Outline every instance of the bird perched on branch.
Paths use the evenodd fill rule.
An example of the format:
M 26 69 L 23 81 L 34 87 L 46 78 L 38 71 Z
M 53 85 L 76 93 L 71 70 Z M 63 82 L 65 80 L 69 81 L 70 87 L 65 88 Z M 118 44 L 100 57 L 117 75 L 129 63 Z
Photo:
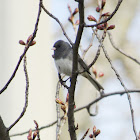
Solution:
M 68 76 L 72 76 L 72 71 L 73 55 L 73 50 L 71 46 L 66 42 L 62 40 L 58 40 L 57 43 L 56 41 L 52 49 L 53 51 L 54 49 L 54 54 L 53 56 L 55 63 L 57 69 L 59 74 L 63 74 L 62 73 Z M 98 91 L 103 90 L 105 89 L 99 84 L 99 83 L 90 73 L 88 69 L 88 67 L 85 62 L 81 59 L 79 55 L 78 56 L 78 71 L 80 74 L 81 75 L 89 80 L 92 84 Z

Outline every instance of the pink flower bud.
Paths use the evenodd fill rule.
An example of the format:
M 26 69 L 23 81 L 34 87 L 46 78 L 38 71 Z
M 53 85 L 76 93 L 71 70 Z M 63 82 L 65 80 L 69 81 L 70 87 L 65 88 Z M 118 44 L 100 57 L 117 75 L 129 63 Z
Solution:
M 98 7 L 96 7 L 96 12 L 100 12 L 100 8 Z
M 79 20 L 78 20 L 74 23 L 77 25 L 79 25 Z
M 106 0 L 102 0 L 101 8 L 103 9 L 106 3 Z
M 90 15 L 86 18 L 90 21 L 94 21 L 97 22 L 97 20 L 91 15 Z
M 73 15 L 73 16 L 79 12 L 79 10 L 80 9 L 76 8 L 75 9 L 72 15 Z
M 27 40 L 27 43 L 32 39 L 33 35 L 30 35 Z
M 91 138 L 93 138 L 93 135 L 91 134 L 88 136 Z
M 115 28 L 115 25 L 110 25 L 107 29 L 107 30 L 111 30 Z
M 99 129 L 94 133 L 95 137 L 99 135 L 100 134 L 100 130 Z
M 99 77 L 103 77 L 104 75 L 103 71 L 102 73 L 101 71 L 99 74 Z
M 55 99 L 56 103 L 63 105 L 64 105 L 64 104 L 61 99 L 57 98 L 56 97 L 56 101 Z
M 36 41 L 32 41 L 31 45 L 29 46 L 32 46 L 36 44 Z
M 25 45 L 25 42 L 23 40 L 19 40 L 19 44 L 24 45 Z

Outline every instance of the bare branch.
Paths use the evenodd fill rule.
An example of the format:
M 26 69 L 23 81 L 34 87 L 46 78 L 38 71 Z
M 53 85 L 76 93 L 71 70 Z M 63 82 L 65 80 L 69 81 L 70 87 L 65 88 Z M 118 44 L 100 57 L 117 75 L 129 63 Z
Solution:
M 78 108 L 74 110 L 75 113 L 84 109 L 90 108 L 90 106 L 91 106 L 103 99 L 111 96 L 118 95 L 123 95 L 127 92 L 124 90 L 122 91 L 115 91 L 117 92 L 106 93 L 96 99 L 92 101 L 86 105 Z M 41 130 L 51 127 L 57 123 L 57 120 L 54 121 L 46 125 L 39 128 L 39 130 Z M 19 136 L 23 135 L 28 133 L 30 131 L 26 131 L 24 132 L 23 132 L 15 134 L 10 135 L 10 137 Z M 140 89 L 136 89 L 132 90 L 128 90 L 130 94 L 131 93 L 140 93 Z M 61 118 L 62 120 L 63 115 Z M 36 129 L 32 130 L 35 131 L 35 130 Z
M 56 103 L 56 107 L 57 117 L 57 122 L 56 135 L 56 140 L 59 140 L 60 134 L 60 127 L 61 123 L 60 110 L 60 105 Z M 56 98 L 59 98 L 60 84 L 58 80 L 56 91 Z
M 32 42 L 36 36 L 36 35 L 38 28 L 39 21 L 41 12 L 41 6 L 42 0 L 40 0 L 39 8 L 38 13 L 38 14 L 35 26 L 32 38 L 29 42 L 28 45 L 21 56 L 20 57 L 15 69 L 13 73 L 8 81 L 5 85 L 0 91 L 0 94 L 2 94 L 7 88 L 15 76 L 18 69 L 20 65 L 22 60 L 29 48 Z
M 96 24 L 90 25 L 85 25 L 85 27 L 95 27 L 99 25 L 107 22 L 108 21 L 115 15 L 119 8 L 123 0 L 118 0 L 118 3 L 115 9 L 109 17 L 101 22 Z
M 135 62 L 140 65 L 140 61 L 139 61 L 131 56 L 127 54 L 117 47 L 114 42 L 112 36 L 112 35 L 109 31 L 107 32 L 110 40 L 111 44 L 113 47 L 114 48 L 119 52 L 122 54 Z
M 135 126 L 134 113 L 133 106 L 132 108 L 131 98 L 128 90 L 124 84 L 123 81 L 118 72 L 112 64 L 112 61 L 109 56 L 106 49 L 105 48 L 101 40 L 97 34 L 96 35 L 96 36 L 99 42 L 102 47 L 103 51 L 105 55 L 105 56 L 110 64 L 111 67 L 115 73 L 118 79 L 125 90 L 127 94 L 127 96 L 129 103 L 131 113 L 131 117 L 133 126 L 133 130 L 136 138 L 136 140 L 138 140 L 138 138 Z M 106 31 L 107 30 L 103 31 L 106 32 Z
M 46 13 L 46 14 L 53 18 L 55 21 L 56 19 L 56 21 L 60 26 L 62 30 L 65 37 L 67 38 L 71 45 L 73 45 L 73 43 L 69 37 L 68 36 L 62 24 L 57 17 L 56 17 L 52 14 L 44 7 L 43 3 L 41 3 L 42 10 L 43 9 Z
M 28 101 L 29 87 L 29 79 L 27 69 L 27 65 L 26 54 L 24 57 L 24 70 L 26 82 L 26 86 L 25 95 L 25 104 L 22 112 L 15 122 L 8 128 L 8 131 L 10 131 L 12 127 L 14 127 L 24 115 L 28 106 Z M 26 50 L 26 47 L 25 48 Z

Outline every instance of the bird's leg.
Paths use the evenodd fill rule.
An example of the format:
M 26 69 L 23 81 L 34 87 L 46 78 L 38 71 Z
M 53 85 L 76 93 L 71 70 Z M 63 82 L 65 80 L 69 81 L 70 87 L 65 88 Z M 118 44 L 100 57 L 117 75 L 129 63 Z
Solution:
M 60 73 L 58 73 L 59 80 L 61 84 L 62 85 L 66 88 L 68 89 L 69 88 L 65 83 L 69 78 L 67 80 L 63 81 L 61 77 Z

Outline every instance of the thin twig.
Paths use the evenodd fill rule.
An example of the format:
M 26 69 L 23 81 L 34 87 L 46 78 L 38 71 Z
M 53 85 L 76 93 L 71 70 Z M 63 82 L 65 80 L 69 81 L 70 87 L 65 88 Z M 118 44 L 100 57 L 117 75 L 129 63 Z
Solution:
M 60 127 L 61 123 L 60 110 L 60 105 L 56 103 L 56 107 L 57 117 L 57 121 L 56 134 L 56 140 L 59 140 L 60 136 Z M 56 98 L 58 98 L 59 100 L 59 98 L 60 84 L 58 80 L 56 91 Z
M 44 7 L 43 3 L 41 3 L 42 10 L 43 9 L 46 13 L 46 14 L 53 18 L 55 21 L 56 19 L 56 21 L 60 26 L 63 32 L 63 33 L 70 43 L 72 46 L 73 44 L 73 43 L 69 37 L 68 36 L 62 24 L 57 17 L 56 17 L 52 14 Z
M 113 47 L 114 48 L 119 52 L 122 54 L 135 62 L 140 65 L 140 61 L 139 61 L 131 56 L 127 54 L 117 47 L 114 42 L 112 36 L 112 35 L 108 30 L 107 34 L 108 32 L 109 39 L 111 43 L 111 44 Z
M 135 126 L 134 114 L 134 110 L 133 109 L 130 95 L 128 90 L 124 84 L 123 81 L 118 72 L 115 68 L 112 63 L 112 61 L 109 56 L 106 49 L 105 48 L 101 40 L 97 34 L 96 35 L 96 36 L 98 40 L 102 47 L 103 51 L 105 55 L 105 56 L 110 64 L 111 68 L 112 68 L 116 75 L 116 76 L 120 82 L 122 86 L 125 90 L 127 94 L 127 96 L 129 103 L 131 113 L 131 117 L 133 126 L 133 130 L 136 138 L 136 140 L 138 140 L 138 138 Z M 106 32 L 106 31 L 107 30 L 103 31 Z
M 90 108 L 89 107 L 105 98 L 112 96 L 119 95 L 123 95 L 127 92 L 124 90 L 123 91 L 119 91 L 108 93 L 106 93 L 94 100 L 89 103 L 88 104 L 78 108 L 74 110 L 75 113 L 84 109 Z M 54 121 L 46 125 L 39 128 L 39 130 L 41 130 L 51 127 L 57 123 L 57 120 Z M 12 137 L 24 135 L 28 133 L 30 131 L 27 131 L 23 132 L 10 135 L 10 137 Z M 139 88 L 138 90 L 129 90 L 129 93 L 140 93 L 140 92 Z M 34 129 L 31 131 L 35 131 L 35 129 Z M 63 115 L 61 118 L 62 120 Z
M 15 126 L 24 115 L 28 106 L 28 101 L 29 87 L 29 79 L 27 69 L 27 63 L 26 54 L 24 57 L 24 70 L 26 82 L 26 86 L 25 95 L 25 104 L 22 112 L 15 122 L 11 125 L 10 126 L 8 129 L 9 132 L 13 126 Z
M 101 24 L 105 23 L 111 19 L 116 13 L 118 10 L 120 6 L 123 1 L 124 0 L 118 0 L 118 3 L 115 9 L 109 17 L 101 22 L 96 24 L 90 25 L 86 25 L 83 27 L 95 27 Z
M 32 42 L 36 36 L 36 35 L 38 28 L 39 20 L 41 12 L 41 6 L 42 0 L 40 0 L 39 9 L 37 18 L 34 30 L 32 38 L 29 42 L 28 45 L 21 56 L 20 57 L 18 62 L 13 73 L 10 78 L 5 85 L 0 91 L 0 94 L 2 94 L 7 88 L 15 76 L 18 69 L 20 65 L 22 60 L 29 48 Z

